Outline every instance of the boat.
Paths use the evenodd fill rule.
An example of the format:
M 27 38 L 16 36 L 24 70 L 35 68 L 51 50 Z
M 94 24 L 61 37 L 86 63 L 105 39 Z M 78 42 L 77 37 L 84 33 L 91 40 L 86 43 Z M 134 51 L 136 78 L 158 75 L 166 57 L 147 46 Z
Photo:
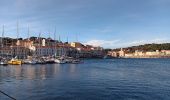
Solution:
M 0 65 L 8 65 L 6 58 L 2 57 L 0 59 Z M 4 24 L 3 27 L 1 40 L 1 50 L 4 46 L 4 41 L 3 43 L 4 33 Z M 4 55 L 4 53 L 2 49 L 1 55 Z
M 82 62 L 78 59 L 73 59 L 71 63 L 74 64 L 78 64 Z
M 22 61 L 18 59 L 18 56 L 14 57 L 16 58 L 12 58 L 9 62 L 8 60 L 8 64 L 13 65 L 21 65 L 22 63 Z M 18 40 L 19 33 L 18 28 L 18 21 L 17 23 L 17 42 Z M 16 55 L 18 55 L 18 44 L 17 46 L 17 51 L 16 49 L 17 53 Z
M 36 60 L 35 58 L 36 64 L 46 64 L 46 63 L 43 58 L 37 58 Z
M 72 57 L 66 57 L 65 59 L 66 63 L 72 63 L 72 62 L 74 58 Z
M 12 58 L 9 62 L 8 60 L 8 64 L 13 65 L 21 65 L 22 63 L 22 61 L 18 59 L 14 58 Z
M 47 64 L 51 64 L 55 63 L 55 59 L 53 58 L 46 57 L 48 58 L 44 58 L 44 60 Z
M 36 64 L 36 61 L 34 60 L 26 59 L 25 61 L 24 59 L 24 64 Z
M 5 60 L 1 60 L 0 63 L 0 65 L 8 65 L 8 62 Z
M 53 61 L 56 63 L 61 64 L 65 64 L 66 62 L 66 61 L 62 56 L 61 58 L 57 58 Z
M 7 63 L 2 61 L 1 60 L 0 65 L 4 65 L 4 66 L 9 64 Z

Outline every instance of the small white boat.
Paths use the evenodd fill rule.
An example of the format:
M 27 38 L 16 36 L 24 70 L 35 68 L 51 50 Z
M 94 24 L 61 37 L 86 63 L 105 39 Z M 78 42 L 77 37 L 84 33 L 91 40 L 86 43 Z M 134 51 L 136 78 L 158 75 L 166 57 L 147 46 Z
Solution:
M 43 58 L 40 58 L 36 59 L 36 64 L 46 64 L 45 60 Z
M 57 58 L 59 59 L 55 59 L 54 62 L 60 64 L 65 64 L 66 62 L 67 61 L 63 58 Z
M 47 58 L 45 59 L 44 59 L 47 64 L 50 64 L 55 63 L 55 59 L 51 58 Z
M 37 61 L 33 60 L 26 59 L 25 61 L 24 59 L 24 64 L 36 64 L 36 62 Z
M 8 65 L 8 62 L 4 61 L 0 61 L 0 65 Z
M 78 59 L 73 59 L 71 63 L 74 64 L 78 64 L 82 62 Z
M 8 60 L 8 64 L 13 65 L 21 65 L 22 63 L 22 61 L 18 59 L 14 58 L 12 58 L 9 62 Z

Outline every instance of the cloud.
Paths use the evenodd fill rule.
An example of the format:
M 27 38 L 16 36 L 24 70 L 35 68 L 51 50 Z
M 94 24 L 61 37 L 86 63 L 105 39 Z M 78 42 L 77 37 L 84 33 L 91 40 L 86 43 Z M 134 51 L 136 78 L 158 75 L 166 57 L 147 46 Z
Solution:
M 115 40 L 111 41 L 107 40 L 91 40 L 83 44 L 86 44 L 96 46 L 108 47 L 112 47 L 115 43 L 119 42 L 119 40 Z
M 135 41 L 124 43 L 119 43 L 123 46 L 134 46 L 146 44 L 157 43 L 157 44 L 162 43 L 166 43 L 170 42 L 170 39 L 166 38 L 156 38 L 158 39 L 146 40 L 141 40 Z
M 147 40 L 143 40 L 129 41 L 128 42 L 121 40 L 115 40 L 111 41 L 107 40 L 91 40 L 83 44 L 86 44 L 96 46 L 101 46 L 105 48 L 120 48 L 134 46 L 146 44 L 157 43 L 157 44 L 162 43 L 170 43 L 170 39 L 166 38 L 159 38 L 155 39 Z
M 121 48 L 125 47 L 136 46 L 146 44 L 150 44 L 154 43 L 158 44 L 163 43 L 170 43 L 170 39 L 166 38 L 156 38 L 158 39 L 144 40 L 140 40 L 125 42 L 120 42 L 114 45 L 115 46 L 110 48 Z

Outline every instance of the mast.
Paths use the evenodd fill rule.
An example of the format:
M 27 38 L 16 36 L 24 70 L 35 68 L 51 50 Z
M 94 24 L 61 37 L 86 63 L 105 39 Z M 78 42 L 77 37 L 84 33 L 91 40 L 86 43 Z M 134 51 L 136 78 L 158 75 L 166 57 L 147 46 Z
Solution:
M 17 20 L 17 40 L 18 42 L 19 32 L 19 22 Z M 18 58 L 18 44 L 17 46 L 17 52 L 16 50 L 17 53 L 16 54 Z
M 39 44 L 38 45 L 39 50 L 41 46 L 41 40 L 40 38 L 41 34 L 41 30 L 38 37 Z M 39 53 L 38 56 L 41 56 Z
M 4 33 L 4 24 L 2 27 L 2 31 L 1 44 L 1 48 L 2 52 L 1 55 L 3 55 L 3 50 L 2 50 L 4 45 L 3 41 Z
M 41 45 L 41 41 L 40 37 L 41 35 L 41 31 L 39 34 L 39 48 Z
M 28 35 L 27 39 L 28 37 L 27 41 L 29 42 L 30 38 L 29 37 L 29 30 L 30 32 L 29 27 L 28 25 Z M 28 54 L 30 57 L 30 54 L 31 50 L 29 48 L 29 52 Z M 24 54 L 25 57 L 27 57 L 26 52 Z
M 54 48 L 55 52 L 54 56 L 56 56 L 56 47 L 57 49 L 56 44 L 56 28 L 55 26 L 54 35 Z
M 3 26 L 2 37 L 2 47 L 4 47 L 3 39 L 4 37 L 4 24 Z
M 67 44 L 68 42 L 68 35 L 67 37 Z
M 78 34 L 76 32 L 76 42 L 78 42 Z
M 60 43 L 60 34 L 58 40 Z

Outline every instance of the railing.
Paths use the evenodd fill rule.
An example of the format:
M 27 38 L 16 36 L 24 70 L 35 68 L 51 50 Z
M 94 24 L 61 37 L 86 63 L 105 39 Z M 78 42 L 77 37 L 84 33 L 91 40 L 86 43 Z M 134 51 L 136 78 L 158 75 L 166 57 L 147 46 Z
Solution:
M 1 93 L 6 96 L 13 100 L 17 100 L 13 97 L 12 97 L 4 92 L 0 90 L 0 94 Z

